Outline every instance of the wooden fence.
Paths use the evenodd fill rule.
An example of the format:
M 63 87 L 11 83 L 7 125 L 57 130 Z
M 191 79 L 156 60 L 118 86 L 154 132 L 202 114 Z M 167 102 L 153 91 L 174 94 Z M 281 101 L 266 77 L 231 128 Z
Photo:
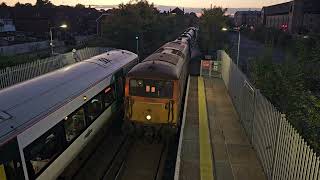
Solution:
M 7 67 L 6 69 L 0 69 L 0 89 L 5 88 L 18 83 L 41 75 L 58 69 L 63 67 L 74 63 L 78 61 L 81 61 L 110 50 L 110 48 L 102 48 L 96 47 L 98 48 L 87 48 L 81 49 L 76 51 L 76 56 L 71 52 L 51 57 L 44 59 L 37 60 L 32 62 L 11 67 Z
M 318 156 L 287 120 L 285 115 L 280 113 L 249 81 L 246 77 L 233 62 L 229 56 L 223 51 L 218 51 L 218 57 L 222 62 L 222 77 L 228 90 L 234 105 L 239 115 L 242 126 L 243 126 L 250 141 L 256 151 L 264 170 L 267 179 L 272 180 L 320 180 L 320 160 Z

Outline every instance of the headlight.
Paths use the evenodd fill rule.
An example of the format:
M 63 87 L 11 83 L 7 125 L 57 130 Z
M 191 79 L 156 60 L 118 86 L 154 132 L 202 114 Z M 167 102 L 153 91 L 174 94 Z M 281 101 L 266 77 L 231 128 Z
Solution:
M 147 115 L 146 118 L 148 121 L 151 120 L 151 115 Z

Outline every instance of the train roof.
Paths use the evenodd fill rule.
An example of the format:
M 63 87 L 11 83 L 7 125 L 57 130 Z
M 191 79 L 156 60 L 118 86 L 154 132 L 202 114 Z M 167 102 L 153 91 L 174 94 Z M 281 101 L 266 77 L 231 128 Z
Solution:
M 127 76 L 129 77 L 144 78 L 150 78 L 154 79 L 156 77 L 162 79 L 176 79 L 180 76 L 174 64 L 178 58 L 176 57 L 172 57 L 166 60 L 170 59 L 173 63 L 166 61 L 153 61 L 151 60 L 140 63 L 130 70 Z M 149 59 L 158 59 L 157 57 L 161 58 L 159 57 L 162 55 L 158 53 L 156 54 L 151 55 L 153 56 L 149 56 Z
M 179 79 L 181 71 L 188 52 L 188 46 L 187 41 L 176 40 L 176 41 L 169 42 L 164 45 L 160 48 L 154 53 L 149 56 L 143 61 L 130 70 L 127 76 L 130 77 L 142 78 L 146 78 L 175 79 Z
M 137 55 L 131 52 L 123 50 L 112 50 L 84 61 L 74 64 L 52 72 L 15 85 L 4 89 L 0 91 L 0 145 L 9 138 L 21 132 L 25 128 L 41 119 L 44 116 L 57 109 L 109 76 L 122 67 L 138 58 Z

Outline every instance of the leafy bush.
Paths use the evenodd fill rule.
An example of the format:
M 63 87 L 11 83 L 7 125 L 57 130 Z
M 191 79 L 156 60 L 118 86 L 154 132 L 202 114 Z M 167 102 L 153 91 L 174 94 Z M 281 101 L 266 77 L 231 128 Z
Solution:
M 227 38 L 226 34 L 227 33 L 222 31 L 222 28 L 226 27 L 227 24 L 229 19 L 225 14 L 227 10 L 220 7 L 213 7 L 215 8 L 207 9 L 203 9 L 202 15 L 200 18 L 200 31 L 199 46 L 203 53 L 207 54 L 211 54 L 215 53 L 216 50 L 224 48 L 224 44 L 225 44 Z
M 320 92 L 319 83 L 320 85 L 320 74 L 318 68 L 320 64 L 319 53 L 320 42 L 312 48 L 309 47 L 307 42 L 296 41 L 295 47 L 298 61 L 293 60 L 292 56 L 289 55 L 286 61 L 281 64 L 275 64 L 272 60 L 272 48 L 270 47 L 266 50 L 264 54 L 257 58 L 251 61 L 250 70 L 252 79 L 256 87 L 260 89 L 263 94 L 282 112 L 286 114 L 288 119 L 291 123 L 313 148 L 316 152 L 320 153 L 320 99 L 315 94 Z

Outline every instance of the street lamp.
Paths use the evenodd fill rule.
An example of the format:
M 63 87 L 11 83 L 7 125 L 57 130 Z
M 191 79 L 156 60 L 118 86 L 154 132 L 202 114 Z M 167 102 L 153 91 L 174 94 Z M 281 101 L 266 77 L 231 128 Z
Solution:
M 239 62 L 240 50 L 241 36 L 240 29 L 236 30 L 233 31 L 239 32 L 238 33 L 238 45 L 237 49 L 238 47 L 237 52 L 237 61 L 236 62 L 237 66 L 239 66 Z M 224 27 L 225 28 L 220 29 L 223 31 L 228 31 L 228 29 Z
M 59 27 L 62 28 L 67 28 L 67 25 L 65 24 L 63 24 Z
M 138 57 L 139 55 L 139 38 L 140 37 L 136 36 L 136 50 Z
M 58 27 L 51 27 L 50 28 L 50 40 L 51 52 L 52 56 L 54 54 L 53 47 L 54 47 L 53 43 L 53 39 L 52 30 Z M 63 25 L 59 26 L 59 28 L 65 28 L 63 29 L 67 28 L 67 25 L 66 24 L 61 24 Z
M 96 20 L 96 29 L 97 33 L 96 31 L 97 37 L 99 34 L 99 27 L 100 19 L 105 16 L 109 16 L 111 14 L 105 13 L 103 14 L 101 14 Z M 100 32 L 100 36 L 102 36 L 102 32 Z M 101 28 L 100 29 L 101 31 Z

